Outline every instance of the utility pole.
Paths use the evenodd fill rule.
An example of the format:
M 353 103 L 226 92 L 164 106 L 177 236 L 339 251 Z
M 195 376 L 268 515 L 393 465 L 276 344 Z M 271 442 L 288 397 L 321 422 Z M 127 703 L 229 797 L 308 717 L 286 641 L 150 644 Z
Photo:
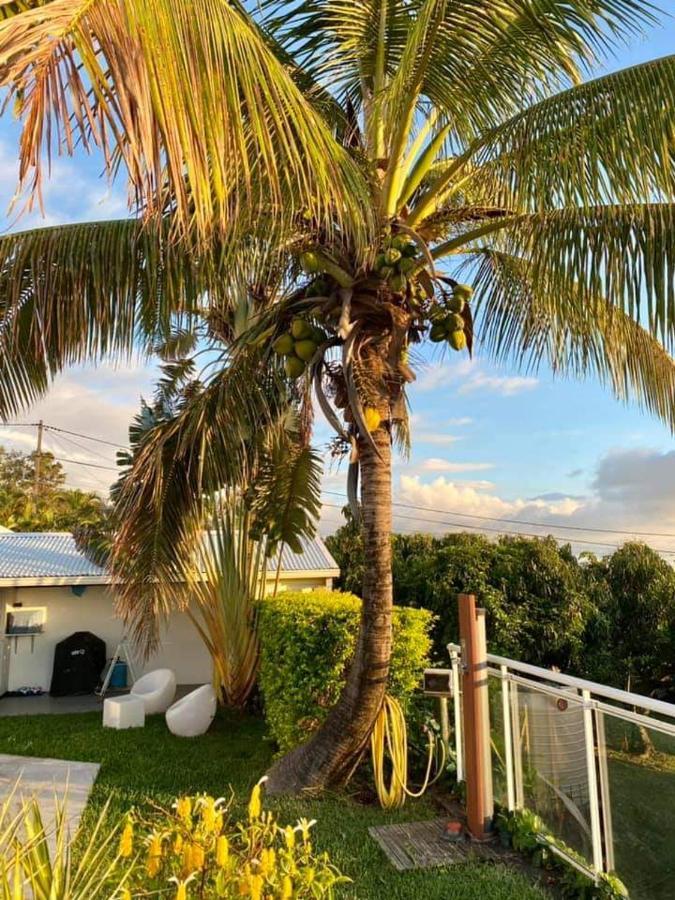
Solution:
M 37 443 L 34 478 L 34 491 L 36 506 L 39 498 L 41 484 L 42 464 L 42 452 L 44 427 L 43 420 L 39 420 L 37 427 Z

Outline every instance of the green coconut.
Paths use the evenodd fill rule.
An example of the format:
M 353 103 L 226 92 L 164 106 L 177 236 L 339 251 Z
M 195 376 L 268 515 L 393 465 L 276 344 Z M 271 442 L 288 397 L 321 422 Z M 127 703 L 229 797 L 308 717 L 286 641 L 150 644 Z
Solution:
M 319 272 L 321 268 L 320 258 L 316 252 L 312 251 L 306 251 L 300 254 L 299 261 L 301 268 L 308 274 L 315 274 Z
M 396 273 L 390 277 L 389 281 L 389 285 L 393 291 L 399 293 L 404 291 L 407 283 L 407 281 L 404 274 Z
M 306 367 L 306 363 L 301 359 L 296 356 L 290 356 L 286 358 L 284 366 L 287 376 L 292 379 L 296 379 L 304 374 Z
M 393 274 L 394 270 L 392 267 L 384 265 L 386 266 L 381 267 L 378 272 L 379 276 L 383 279 L 387 279 Z
M 297 357 L 305 362 L 310 362 L 317 350 L 317 344 L 311 339 L 296 341 L 294 345 L 294 350 Z
M 453 290 L 454 297 L 458 297 L 465 302 L 470 300 L 473 295 L 474 291 L 472 285 L 458 283 L 454 285 Z
M 457 351 L 460 351 L 465 349 L 467 345 L 466 333 L 462 330 L 451 331 L 448 337 L 448 342 L 453 349 Z
M 464 329 L 464 319 L 457 313 L 453 312 L 446 316 L 444 321 L 446 329 L 449 333 L 455 331 L 459 331 Z
M 276 353 L 282 356 L 288 356 L 293 352 L 294 346 L 293 337 L 287 332 L 276 339 L 273 344 L 273 348 Z
M 399 271 L 405 274 L 409 274 L 416 266 L 416 262 L 413 258 L 404 256 L 399 262 L 398 265 Z
M 297 317 L 292 320 L 291 327 L 291 331 L 292 337 L 296 340 L 305 340 L 312 337 L 312 326 L 303 319 Z
M 446 305 L 449 310 L 455 313 L 461 313 L 465 305 L 465 301 L 459 296 L 455 294 L 448 298 Z
M 393 246 L 384 252 L 385 260 L 388 265 L 394 265 L 400 260 L 402 255 L 400 250 Z
M 437 343 L 444 341 L 448 335 L 442 322 L 436 322 L 432 324 L 429 334 L 429 337 L 432 342 Z

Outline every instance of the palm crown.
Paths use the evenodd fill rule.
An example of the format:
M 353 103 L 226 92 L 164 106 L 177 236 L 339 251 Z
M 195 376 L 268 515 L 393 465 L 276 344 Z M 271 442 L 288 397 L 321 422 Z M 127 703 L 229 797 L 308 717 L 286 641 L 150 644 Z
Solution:
M 219 348 L 202 376 L 180 385 L 184 401 L 144 433 L 118 495 L 123 523 L 117 545 L 129 613 L 149 608 L 138 601 L 138 584 L 159 610 L 163 586 L 174 577 L 176 554 L 188 557 L 209 496 L 251 473 L 251 434 L 273 429 L 290 405 L 301 412 L 300 443 L 309 433 L 312 390 L 350 456 L 350 495 L 355 502 L 359 464 L 367 553 L 362 639 L 345 696 L 329 721 L 332 751 L 319 737 L 309 753 L 294 757 L 278 780 L 285 786 L 323 783 L 345 773 L 367 734 L 381 701 L 390 643 L 390 434 L 407 443 L 406 385 L 415 378 L 409 349 L 427 337 L 461 350 L 477 341 L 486 353 L 531 367 L 547 360 L 557 373 L 598 376 L 622 399 L 630 396 L 674 426 L 675 368 L 669 353 L 675 328 L 674 56 L 587 81 L 596 57 L 650 21 L 655 9 L 640 0 L 347 0 L 267 0 L 250 8 L 220 0 L 17 0 L 2 7 L 0 65 L 4 84 L 22 121 L 21 180 L 31 203 L 39 197 L 44 153 L 81 144 L 101 147 L 110 175 L 124 170 L 134 191 L 137 219 L 30 231 L 0 239 L 0 413 L 9 414 L 45 390 L 53 374 L 71 362 L 151 349 L 172 335 L 196 333 Z

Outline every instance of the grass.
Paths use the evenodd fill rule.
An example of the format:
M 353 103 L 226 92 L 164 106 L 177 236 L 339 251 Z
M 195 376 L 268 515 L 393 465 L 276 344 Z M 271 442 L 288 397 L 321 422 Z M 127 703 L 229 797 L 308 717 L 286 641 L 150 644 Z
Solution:
M 227 795 L 230 785 L 241 802 L 246 800 L 251 787 L 270 764 L 273 750 L 265 738 L 265 724 L 258 718 L 228 713 L 218 717 L 208 734 L 192 742 L 169 735 L 162 716 L 149 718 L 144 729 L 125 731 L 102 730 L 98 713 L 76 715 L 0 718 L 0 753 L 49 757 L 101 763 L 101 770 L 90 799 L 87 814 L 93 815 L 110 796 L 114 807 L 121 812 L 150 800 L 168 805 L 177 794 L 205 791 L 217 796 Z M 304 816 L 319 820 L 315 830 L 315 846 L 329 851 L 335 864 L 354 881 L 341 892 L 341 898 L 404 900 L 543 900 L 549 896 L 522 872 L 506 866 L 478 862 L 449 868 L 397 873 L 366 833 L 370 825 L 425 818 L 437 814 L 427 800 L 411 802 L 402 811 L 387 813 L 374 806 L 366 806 L 343 794 L 333 794 L 320 798 L 284 799 L 271 802 L 285 823 Z

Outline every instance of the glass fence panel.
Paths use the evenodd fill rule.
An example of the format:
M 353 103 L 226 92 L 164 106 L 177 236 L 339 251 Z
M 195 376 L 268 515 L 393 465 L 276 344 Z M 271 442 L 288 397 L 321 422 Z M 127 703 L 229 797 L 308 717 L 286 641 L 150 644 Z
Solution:
M 673 836 L 672 816 L 675 809 L 675 738 L 648 727 L 644 727 L 605 713 L 604 722 L 610 815 L 610 830 L 615 871 L 628 887 L 631 900 L 671 900 L 675 895 L 675 840 Z
M 563 692 L 557 697 L 532 687 L 512 684 L 517 714 L 514 724 L 514 760 L 517 789 L 523 806 L 537 813 L 554 835 L 588 860 L 592 860 L 592 842 L 590 822 L 590 807 L 583 708 L 576 693 Z
M 489 696 L 490 720 L 491 754 L 493 791 L 495 802 L 506 808 L 508 801 L 507 790 L 504 722 L 501 679 L 491 675 L 488 682 Z

